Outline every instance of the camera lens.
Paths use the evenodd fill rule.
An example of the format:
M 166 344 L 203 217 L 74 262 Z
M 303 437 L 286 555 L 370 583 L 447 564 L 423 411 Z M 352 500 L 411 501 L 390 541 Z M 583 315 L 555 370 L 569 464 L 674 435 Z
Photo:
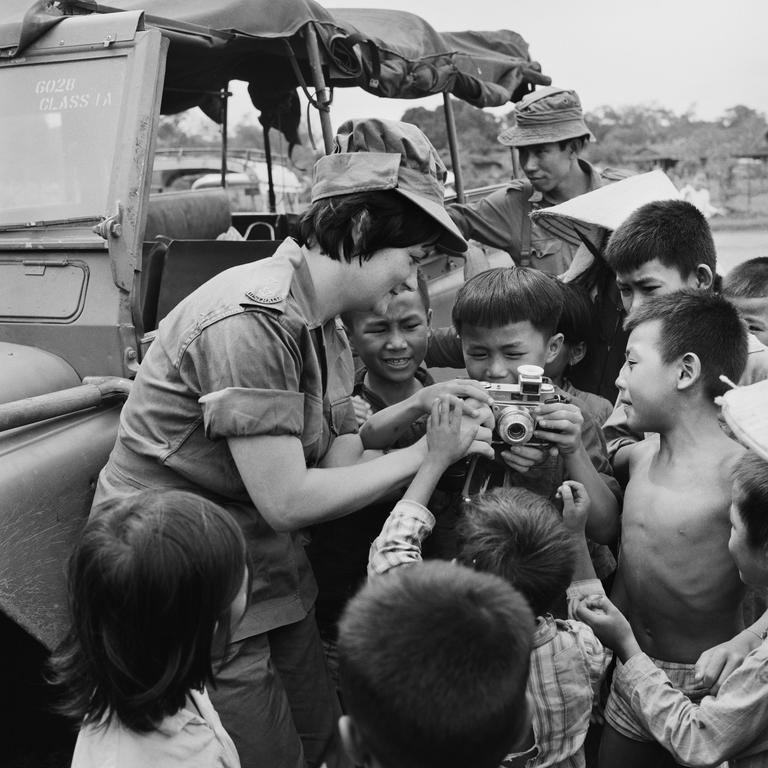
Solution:
M 512 445 L 526 443 L 531 439 L 535 426 L 534 418 L 528 410 L 515 406 L 504 409 L 497 420 L 497 430 L 501 439 L 506 443 Z

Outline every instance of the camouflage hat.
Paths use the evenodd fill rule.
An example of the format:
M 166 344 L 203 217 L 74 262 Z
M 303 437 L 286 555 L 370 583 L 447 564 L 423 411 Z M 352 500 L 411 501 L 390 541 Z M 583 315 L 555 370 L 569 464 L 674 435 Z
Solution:
M 355 193 L 382 190 L 393 190 L 409 200 L 440 225 L 443 231 L 437 245 L 447 250 L 461 253 L 467 250 L 467 243 L 444 208 L 444 183 L 447 173 L 445 166 L 429 140 L 419 128 L 412 124 L 374 118 L 347 121 L 341 125 L 335 138 L 333 152 L 319 159 L 313 168 L 312 202 L 325 198 Z
M 498 135 L 498 141 L 507 146 L 518 147 L 555 142 L 586 135 L 593 141 L 594 137 L 584 122 L 580 99 L 575 91 L 549 86 L 527 95 L 514 106 L 515 124 Z

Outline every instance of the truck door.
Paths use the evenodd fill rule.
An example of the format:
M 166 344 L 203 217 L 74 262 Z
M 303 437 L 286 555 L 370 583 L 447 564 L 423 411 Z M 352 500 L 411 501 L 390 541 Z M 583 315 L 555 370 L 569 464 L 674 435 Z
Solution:
M 129 298 L 141 250 L 167 44 L 158 29 L 145 29 L 142 11 L 66 17 L 15 58 L 0 61 L 0 91 L 5 95 L 0 120 L 0 291 L 0 340 L 41 348 L 65 359 L 81 375 L 131 376 L 136 364 L 136 343 Z

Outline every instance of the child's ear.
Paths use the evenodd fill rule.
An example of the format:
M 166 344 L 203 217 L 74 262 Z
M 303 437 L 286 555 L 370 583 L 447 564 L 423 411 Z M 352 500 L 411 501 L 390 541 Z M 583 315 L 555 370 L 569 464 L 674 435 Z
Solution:
M 429 335 L 431 335 L 432 331 L 432 323 L 433 311 L 431 308 L 426 311 L 426 323 Z
M 697 265 L 695 274 L 696 280 L 696 287 L 701 290 L 711 290 L 714 284 L 714 275 L 711 268 L 705 264 Z
M 355 766 L 368 766 L 372 765 L 372 756 L 365 747 L 362 736 L 353 719 L 348 715 L 343 715 L 339 718 L 338 727 L 341 741 L 345 751 Z
M 581 341 L 574 344 L 570 344 L 568 348 L 568 362 L 570 366 L 574 366 L 583 360 L 586 354 L 587 350 L 586 342 Z
M 682 390 L 690 388 L 700 379 L 702 370 L 701 362 L 697 354 L 690 352 L 684 354 L 680 359 L 677 380 L 677 389 Z
M 557 357 L 561 350 L 564 340 L 564 335 L 561 333 L 555 333 L 549 340 L 547 344 L 547 354 L 545 362 L 550 363 Z

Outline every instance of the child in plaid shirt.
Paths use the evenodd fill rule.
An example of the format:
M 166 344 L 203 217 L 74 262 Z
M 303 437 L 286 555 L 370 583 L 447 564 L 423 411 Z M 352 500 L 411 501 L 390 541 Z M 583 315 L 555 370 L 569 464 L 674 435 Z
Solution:
M 524 489 L 499 489 L 471 500 L 464 509 L 459 525 L 459 561 L 465 565 L 503 577 L 526 597 L 536 616 L 528 691 L 533 707 L 533 726 L 527 752 L 508 756 L 504 766 L 584 768 L 585 762 L 583 747 L 595 693 L 611 657 L 587 625 L 573 619 L 557 620 L 547 610 L 568 586 L 569 608 L 585 595 L 605 595 L 600 581 L 596 579 L 584 535 L 590 503 L 583 485 L 569 480 L 560 487 L 564 508 L 562 520 L 549 500 Z M 399 566 L 421 561 L 421 545 L 436 521 L 425 504 L 443 471 L 467 451 L 470 434 L 462 430 L 460 405 L 457 399 L 446 395 L 434 401 L 427 429 L 428 455 L 402 500 L 396 505 L 371 548 L 368 567 L 369 579 L 374 579 Z

